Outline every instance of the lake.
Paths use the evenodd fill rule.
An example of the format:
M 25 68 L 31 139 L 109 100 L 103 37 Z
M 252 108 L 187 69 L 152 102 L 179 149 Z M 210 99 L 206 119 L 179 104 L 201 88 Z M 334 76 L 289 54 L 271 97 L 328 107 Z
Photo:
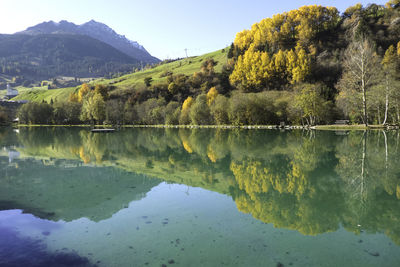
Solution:
M 86 128 L 0 128 L 0 266 L 400 266 L 400 136 L 398 131 L 310 131 L 186 129 L 123 129 L 114 133 L 92 133 Z

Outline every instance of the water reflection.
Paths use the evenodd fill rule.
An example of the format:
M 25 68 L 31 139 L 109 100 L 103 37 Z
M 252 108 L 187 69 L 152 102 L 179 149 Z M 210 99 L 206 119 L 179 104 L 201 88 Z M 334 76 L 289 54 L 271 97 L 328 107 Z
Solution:
M 40 220 L 29 214 L 22 215 L 20 210 L 11 210 L 7 211 L 0 211 L 0 231 L 1 235 L 0 242 L 0 266 L 61 266 L 76 266 L 83 267 L 96 266 L 89 262 L 88 258 L 80 256 L 74 251 L 69 251 L 66 249 L 61 251 L 51 252 L 47 251 L 47 245 L 38 237 L 33 238 L 33 237 L 22 236 L 16 228 L 16 225 L 29 229 L 38 236 L 47 236 L 51 235 L 51 231 L 60 228 L 57 224 L 52 222 Z
M 155 186 L 164 181 L 202 188 L 231 196 L 234 200 L 239 211 L 250 214 L 255 218 L 276 227 L 295 230 L 305 235 L 315 235 L 338 230 L 342 226 L 348 231 L 358 234 L 364 231 L 371 233 L 383 232 L 395 242 L 400 245 L 400 178 L 399 133 L 378 131 L 341 133 L 300 131 L 286 132 L 271 131 L 162 129 L 127 129 L 111 134 L 96 134 L 84 129 L 44 128 L 21 128 L 18 134 L 10 130 L 1 130 L 0 135 L 2 146 L 11 147 L 19 154 L 10 164 L 8 154 L 2 152 L 0 159 L 0 168 L 4 170 L 0 175 L 0 205 L 2 209 L 18 208 L 43 218 L 68 221 L 84 217 L 97 221 L 109 218 L 133 200 L 142 198 Z

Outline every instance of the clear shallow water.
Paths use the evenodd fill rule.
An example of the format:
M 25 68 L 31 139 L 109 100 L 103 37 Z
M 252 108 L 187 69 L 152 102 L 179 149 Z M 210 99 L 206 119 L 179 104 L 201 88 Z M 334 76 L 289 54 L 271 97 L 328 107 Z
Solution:
M 3 149 L 0 155 L 0 266 L 174 266 L 276 266 L 280 263 L 287 266 L 398 266 L 400 262 L 400 208 L 398 132 L 354 132 L 344 135 L 335 132 L 221 131 L 208 130 L 194 131 L 185 130 L 131 129 L 112 134 L 93 134 L 81 129 L 47 129 L 20 129 L 19 133 L 6 129 L 0 130 L 0 141 Z

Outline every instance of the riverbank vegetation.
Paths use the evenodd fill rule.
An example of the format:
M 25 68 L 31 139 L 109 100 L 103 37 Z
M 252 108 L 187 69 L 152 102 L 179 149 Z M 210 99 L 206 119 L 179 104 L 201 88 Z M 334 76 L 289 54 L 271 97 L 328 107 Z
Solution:
M 41 100 L 47 103 L 30 103 L 20 111 L 20 122 L 25 123 L 40 123 L 44 120 L 25 113 L 32 109 L 44 109 L 37 114 L 47 114 L 46 123 L 140 124 L 155 125 L 163 124 L 228 125 L 275 125 L 280 123 L 305 125 L 328 124 L 340 119 L 346 119 L 355 124 L 400 124 L 400 118 L 400 18 L 400 0 L 391 0 L 384 6 L 372 4 L 365 7 L 359 4 L 350 7 L 341 15 L 335 7 L 307 6 L 265 19 L 238 34 L 230 47 L 214 53 L 212 58 L 198 60 L 198 71 L 179 71 L 180 67 L 190 68 L 191 59 L 162 64 L 163 72 L 159 73 L 151 69 L 139 74 L 121 77 L 117 80 L 107 82 L 103 80 L 83 85 L 69 91 L 69 97 L 54 99 L 48 96 Z

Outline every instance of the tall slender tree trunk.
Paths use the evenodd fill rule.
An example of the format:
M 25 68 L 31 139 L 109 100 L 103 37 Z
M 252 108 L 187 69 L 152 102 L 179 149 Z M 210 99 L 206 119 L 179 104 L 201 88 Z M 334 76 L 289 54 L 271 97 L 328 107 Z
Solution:
M 385 103 L 385 115 L 383 123 L 384 126 L 386 124 L 388 115 L 389 99 L 389 78 L 387 73 L 386 75 L 386 87 L 385 98 L 386 96 Z
M 364 123 L 367 128 L 368 126 L 368 121 L 367 106 L 367 102 L 366 91 L 365 84 L 364 75 L 363 73 L 362 82 L 362 91 L 363 99 L 363 113 Z M 364 62 L 362 62 L 362 71 L 364 74 Z
M 379 131 L 378 136 L 377 145 L 377 149 L 379 149 L 380 145 L 380 137 L 381 135 Z
M 362 154 L 361 171 L 361 185 L 360 190 L 362 201 L 364 200 L 364 193 L 365 177 L 365 173 L 366 149 L 366 132 L 365 130 L 363 134 L 362 145 Z
M 385 131 L 383 129 L 382 133 L 383 132 L 385 140 L 385 174 L 387 180 L 388 166 L 388 151 L 387 136 Z

